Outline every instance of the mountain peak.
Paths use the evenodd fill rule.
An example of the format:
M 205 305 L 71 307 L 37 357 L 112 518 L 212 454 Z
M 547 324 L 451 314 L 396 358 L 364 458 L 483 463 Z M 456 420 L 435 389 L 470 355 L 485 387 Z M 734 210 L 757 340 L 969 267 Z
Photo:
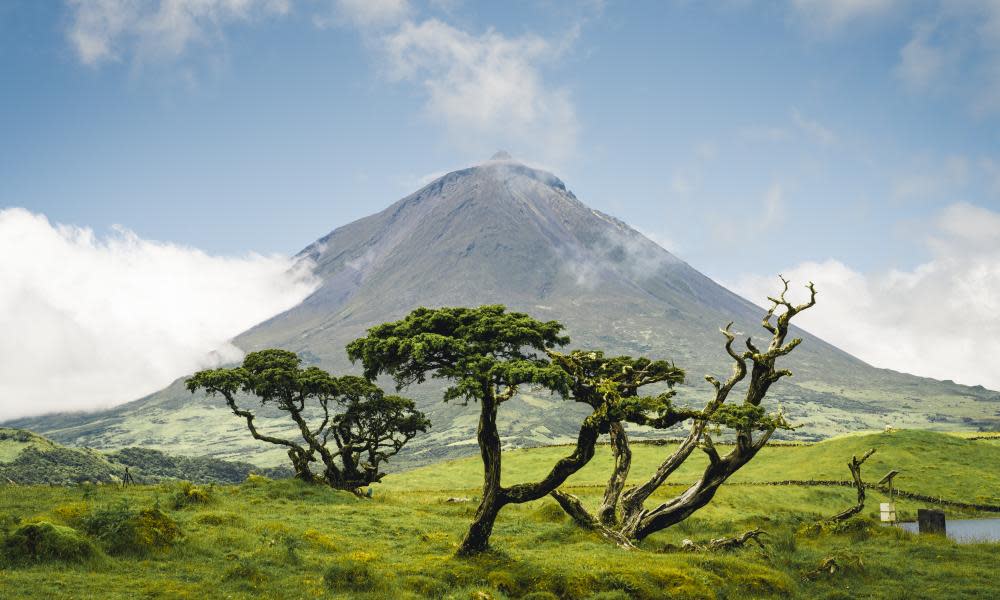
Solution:
M 499 150 L 488 160 L 493 161 L 510 161 L 514 159 L 511 154 L 504 150 Z

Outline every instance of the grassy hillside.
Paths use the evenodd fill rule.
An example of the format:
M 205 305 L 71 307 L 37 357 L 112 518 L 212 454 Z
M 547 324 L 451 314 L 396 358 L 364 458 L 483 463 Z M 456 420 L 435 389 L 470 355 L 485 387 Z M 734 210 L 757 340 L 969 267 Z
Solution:
M 478 475 L 474 461 L 454 461 L 392 476 L 371 501 L 290 480 L 272 482 L 255 477 L 242 485 L 195 488 L 174 483 L 125 489 L 111 486 L 0 486 L 0 549 L 11 549 L 17 528 L 42 521 L 53 524 L 48 531 L 70 535 L 69 526 L 86 535 L 73 538 L 77 552 L 58 562 L 34 562 L 7 558 L 0 572 L 0 589 L 4 598 L 81 598 L 99 593 L 107 598 L 448 598 L 478 600 L 512 598 L 721 598 L 995 598 L 995 544 L 961 545 L 934 536 L 916 536 L 861 520 L 837 532 L 812 531 L 809 524 L 854 502 L 850 488 L 725 486 L 711 505 L 683 524 L 648 538 L 641 552 L 623 552 L 568 522 L 550 498 L 503 510 L 494 533 L 495 553 L 470 561 L 452 556 L 475 508 L 473 503 L 447 503 L 448 497 L 474 494 Z M 753 477 L 841 478 L 836 465 L 846 461 L 845 453 L 871 446 L 913 475 L 909 488 L 921 492 L 978 489 L 995 498 L 1000 447 L 987 441 L 913 432 L 888 435 L 851 436 L 807 447 L 774 447 L 755 461 Z M 682 552 L 677 548 L 685 537 L 700 541 L 757 527 L 767 530 L 767 548 L 716 554 Z M 513 452 L 506 463 L 515 470 L 511 481 L 540 472 L 561 448 Z M 133 516 L 139 536 L 127 544 L 108 531 L 122 514 Z M 915 477 L 923 456 L 934 456 L 952 480 Z M 641 447 L 635 454 L 646 465 L 665 447 Z M 580 485 L 599 481 L 602 469 L 588 470 L 573 483 Z M 599 488 L 576 487 L 586 502 L 597 502 Z M 920 504 L 904 500 L 898 503 L 902 514 L 911 516 Z M 870 518 L 882 496 L 872 492 L 865 514 Z M 833 573 L 817 567 L 831 557 L 840 567 Z
M 0 482 L 18 484 L 54 484 L 107 483 L 120 482 L 127 466 L 136 482 L 147 483 L 184 479 L 202 483 L 233 483 L 243 481 L 251 471 L 277 477 L 291 476 L 291 468 L 285 467 L 262 469 L 247 462 L 225 461 L 209 457 L 171 456 L 156 450 L 140 448 L 128 448 L 112 453 L 102 453 L 95 450 L 64 447 L 29 431 L 0 428 Z
M 875 482 L 891 469 L 902 471 L 895 481 L 898 488 L 958 501 L 1000 504 L 1000 447 L 991 440 L 968 440 L 958 436 L 926 431 L 905 430 L 891 433 L 873 433 L 844 436 L 811 445 L 766 447 L 757 458 L 732 477 L 731 482 L 748 482 L 798 480 L 849 480 L 850 474 L 846 464 L 852 455 L 860 455 L 870 448 L 876 448 L 876 452 L 863 466 L 865 481 Z M 424 467 L 386 478 L 386 486 L 392 489 L 442 490 L 447 489 L 475 489 L 483 469 L 477 456 Z M 504 485 L 540 479 L 554 462 L 571 451 L 570 447 L 549 447 L 510 451 L 504 455 Z M 653 472 L 658 464 L 674 449 L 674 445 L 634 444 L 630 481 L 636 483 Z M 570 487 L 604 486 L 610 474 L 612 462 L 609 446 L 600 446 L 594 459 L 566 483 Z M 671 478 L 670 482 L 691 483 L 698 477 L 707 459 L 697 452 Z

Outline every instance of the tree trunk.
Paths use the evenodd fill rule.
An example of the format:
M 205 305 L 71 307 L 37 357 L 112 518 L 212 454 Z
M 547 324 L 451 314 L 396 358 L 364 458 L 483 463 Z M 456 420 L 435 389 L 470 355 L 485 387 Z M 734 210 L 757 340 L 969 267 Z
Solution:
M 497 407 L 495 396 L 491 388 L 481 401 L 481 414 L 477 432 L 477 436 L 484 468 L 484 481 L 482 498 L 474 519 L 458 551 L 459 555 L 467 556 L 488 550 L 489 540 L 497 515 L 506 502 L 501 485 L 501 442 L 496 425 Z
M 847 465 L 851 473 L 857 492 L 857 502 L 854 506 L 843 511 L 830 518 L 829 521 L 843 521 L 861 512 L 864 508 L 866 496 L 865 491 L 865 487 L 861 477 L 861 466 L 875 451 L 874 447 L 863 455 L 860 460 L 856 456 L 852 456 L 852 460 Z
M 288 455 L 292 463 L 295 474 L 294 478 L 311 483 L 315 481 L 314 476 L 309 467 L 309 456 L 295 448 L 288 449 Z
M 607 485 L 602 503 L 597 512 L 597 519 L 603 526 L 614 527 L 618 521 L 618 504 L 630 470 L 632 456 L 626 431 L 620 422 L 612 422 L 609 431 L 615 464 L 612 475 Z

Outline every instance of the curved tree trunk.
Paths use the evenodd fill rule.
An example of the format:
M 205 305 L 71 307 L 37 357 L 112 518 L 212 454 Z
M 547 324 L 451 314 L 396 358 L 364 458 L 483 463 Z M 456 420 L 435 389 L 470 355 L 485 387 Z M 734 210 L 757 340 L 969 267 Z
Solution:
M 614 469 L 607 485 L 602 503 L 597 512 L 597 519 L 603 526 L 614 527 L 618 521 L 618 506 L 630 469 L 632 455 L 626 431 L 621 423 L 616 421 L 610 424 L 609 432 L 614 460 Z M 561 503 L 565 509 L 566 504 Z
M 496 425 L 497 405 L 495 396 L 490 389 L 481 402 L 481 413 L 477 432 L 477 436 L 484 468 L 484 481 L 482 498 L 473 521 L 458 550 L 459 555 L 469 555 L 484 551 L 489 548 L 489 540 L 497 515 L 505 503 L 505 496 L 501 487 L 501 442 Z
M 865 487 L 861 477 L 861 466 L 875 451 L 874 447 L 865 453 L 859 460 L 857 456 L 852 456 L 852 460 L 848 464 L 857 492 L 857 503 L 853 506 L 831 517 L 828 521 L 840 521 L 845 520 L 859 513 L 864 509 L 865 501 Z

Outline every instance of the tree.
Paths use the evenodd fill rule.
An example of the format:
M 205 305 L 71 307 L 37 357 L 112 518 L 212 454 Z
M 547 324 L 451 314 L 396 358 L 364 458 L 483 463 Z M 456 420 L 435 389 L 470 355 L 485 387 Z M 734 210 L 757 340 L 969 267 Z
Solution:
M 234 414 L 244 419 L 252 436 L 258 440 L 286 447 L 297 478 L 311 482 L 317 479 L 309 465 L 319 459 L 324 467 L 319 479 L 333 487 L 357 492 L 358 488 L 379 481 L 385 475 L 380 470 L 382 464 L 396 454 L 417 433 L 426 431 L 430 424 L 425 415 L 416 409 L 411 399 L 386 394 L 367 379 L 356 376 L 334 377 L 318 367 L 300 368 L 301 360 L 295 353 L 275 348 L 247 354 L 241 367 L 200 371 L 185 382 L 191 393 L 203 388 L 209 396 L 222 395 Z M 240 394 L 258 397 L 262 406 L 272 406 L 288 414 L 297 427 L 299 436 L 289 439 L 265 434 L 258 430 L 253 412 L 238 405 L 237 398 Z
M 829 518 L 828 521 L 833 522 L 846 520 L 861 512 L 864 508 L 866 496 L 865 491 L 865 485 L 861 477 L 861 466 L 871 455 L 875 453 L 875 449 L 871 448 L 859 459 L 855 454 L 847 465 L 852 475 L 853 480 L 853 484 L 857 491 L 857 501 L 855 505 Z
M 790 353 L 802 342 L 798 337 L 786 343 L 790 321 L 795 315 L 815 305 L 816 292 L 812 283 L 808 284 L 810 298 L 805 304 L 793 305 L 785 299 L 789 282 L 782 277 L 783 289 L 778 298 L 769 298 L 771 306 L 762 319 L 762 326 L 772 335 L 767 347 L 763 352 L 747 337 L 745 351 L 737 352 L 733 347 L 736 337 L 728 324 L 721 332 L 725 338 L 725 351 L 733 361 L 733 372 L 727 381 L 721 382 L 711 376 L 705 376 L 714 389 L 714 396 L 700 412 L 691 413 L 692 423 L 688 435 L 671 454 L 666 457 L 648 480 L 626 491 L 622 491 L 629 472 L 631 454 L 626 433 L 620 424 L 612 424 L 612 451 L 615 458 L 613 471 L 605 492 L 604 499 L 596 517 L 586 510 L 578 498 L 557 489 L 551 494 L 580 525 L 601 531 L 605 536 L 627 547 L 651 534 L 682 521 L 711 501 L 720 486 L 733 474 L 754 458 L 776 430 L 791 428 L 781 414 L 768 414 L 762 404 L 771 386 L 792 372 L 774 368 L 777 359 Z M 687 459 L 695 449 L 702 449 L 710 459 L 700 478 L 677 496 L 653 508 L 645 508 L 645 502 Z M 732 450 L 722 457 L 709 434 L 709 427 L 726 428 L 735 432 L 735 443 Z M 750 379 L 741 404 L 726 404 L 729 394 L 750 372 Z
M 362 361 L 366 378 L 373 379 L 384 373 L 393 377 L 398 389 L 425 381 L 427 376 L 451 381 L 443 396 L 445 401 L 479 402 L 480 413 L 477 437 L 484 469 L 483 493 L 476 515 L 458 551 L 461 556 L 486 551 L 496 518 L 503 506 L 536 500 L 550 493 L 592 458 L 599 434 L 608 432 L 611 421 L 682 420 L 690 416 L 675 416 L 668 392 L 655 397 L 638 398 L 638 387 L 658 382 L 675 383 L 684 373 L 667 363 L 624 357 L 605 359 L 601 353 L 577 351 L 563 356 L 553 349 L 570 341 L 560 334 L 564 326 L 554 321 L 540 322 L 523 313 L 507 312 L 504 306 L 490 305 L 476 308 L 418 308 L 399 321 L 379 325 L 348 345 L 348 356 L 354 361 Z M 558 460 L 540 482 L 501 486 L 502 450 L 496 420 L 499 406 L 514 397 L 523 385 L 531 385 L 591 406 L 591 413 L 582 422 L 577 441 L 570 454 Z

